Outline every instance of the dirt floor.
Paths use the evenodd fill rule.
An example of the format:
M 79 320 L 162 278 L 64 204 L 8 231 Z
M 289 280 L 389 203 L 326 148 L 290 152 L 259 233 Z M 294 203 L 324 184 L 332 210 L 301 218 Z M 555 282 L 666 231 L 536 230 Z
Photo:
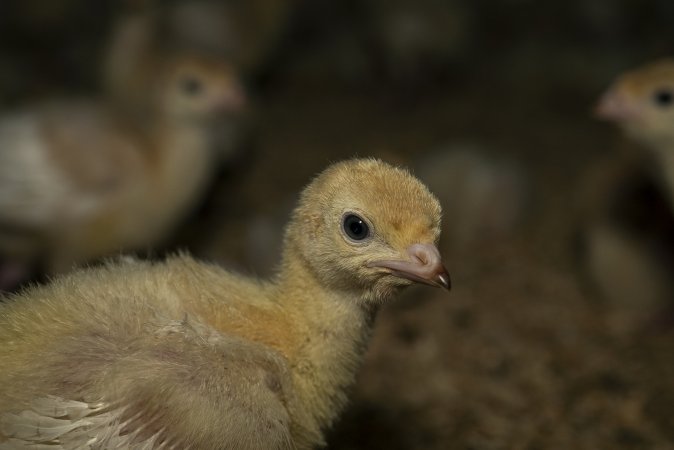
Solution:
M 171 248 L 185 247 L 198 255 L 245 272 L 267 275 L 274 269 L 283 223 L 301 187 L 330 162 L 352 156 L 373 156 L 415 168 L 435 150 L 469 141 L 490 158 L 505 158 L 519 165 L 526 187 L 516 227 L 496 235 L 484 235 L 460 246 L 445 234 L 440 246 L 454 284 L 450 294 L 427 288 L 415 288 L 382 310 L 349 407 L 329 435 L 329 449 L 461 449 L 470 450 L 525 449 L 674 449 L 674 326 L 664 326 L 658 309 L 643 311 L 638 302 L 620 306 L 600 297 L 588 281 L 580 257 L 577 237 L 583 222 L 581 203 L 588 193 L 584 183 L 589 169 L 603 159 L 611 160 L 622 139 L 612 127 L 596 122 L 590 114 L 594 101 L 620 67 L 664 50 L 662 45 L 612 48 L 613 54 L 600 45 L 586 47 L 583 33 L 565 40 L 564 20 L 554 21 L 555 10 L 540 15 L 549 21 L 535 22 L 512 2 L 491 2 L 501 4 L 501 13 L 511 6 L 509 23 L 492 18 L 481 23 L 489 32 L 475 42 L 471 57 L 459 57 L 439 75 L 412 80 L 379 80 L 375 73 L 357 80 L 335 75 L 339 66 L 326 64 L 320 49 L 288 61 L 257 85 L 256 109 L 245 151 L 239 161 L 225 168 L 196 217 L 183 227 Z M 644 28 L 656 14 L 644 12 L 638 27 L 626 28 L 624 42 Z M 445 229 L 464 212 L 445 209 Z M 622 1 L 623 15 L 635 5 Z M 598 36 L 605 44 L 613 34 Z M 4 93 L 15 104 L 17 96 Z

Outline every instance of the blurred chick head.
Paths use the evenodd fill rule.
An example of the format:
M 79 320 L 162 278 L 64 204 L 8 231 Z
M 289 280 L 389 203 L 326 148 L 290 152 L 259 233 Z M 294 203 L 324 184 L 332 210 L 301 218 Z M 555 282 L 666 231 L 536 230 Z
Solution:
M 600 118 L 616 122 L 631 136 L 647 144 L 657 146 L 674 142 L 674 59 L 667 59 L 655 62 L 624 74 L 618 78 L 601 98 L 596 108 L 596 114 Z
M 199 57 L 191 55 L 175 58 L 169 61 L 160 77 L 157 93 L 157 99 L 160 111 L 166 115 L 181 119 L 193 119 L 197 120 L 210 118 L 222 114 L 235 114 L 241 112 L 246 106 L 246 94 L 233 66 L 214 58 Z
M 297 254 L 312 271 L 321 284 L 331 289 L 351 292 L 368 302 L 380 302 L 388 298 L 400 288 L 417 282 L 450 289 L 450 280 L 436 246 L 440 234 L 441 208 L 437 200 L 423 184 L 406 171 L 373 159 L 355 159 L 332 165 L 318 176 L 304 191 L 286 232 L 286 252 Z

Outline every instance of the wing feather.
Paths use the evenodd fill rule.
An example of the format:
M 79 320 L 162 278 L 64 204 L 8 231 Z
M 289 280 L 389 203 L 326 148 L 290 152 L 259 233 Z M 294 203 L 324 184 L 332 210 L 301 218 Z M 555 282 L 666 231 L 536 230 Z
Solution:
M 278 353 L 262 345 L 223 335 L 204 324 L 187 317 L 181 321 L 169 321 L 150 326 L 155 332 L 150 340 L 129 354 L 120 356 L 95 385 L 102 386 L 102 392 L 83 394 L 95 400 L 100 396 L 108 401 L 93 401 L 75 400 L 52 395 L 36 399 L 23 409 L 0 413 L 0 450 L 12 448 L 39 448 L 65 450 L 85 449 L 176 450 L 192 447 L 208 449 L 223 448 L 294 448 L 290 431 L 291 422 L 287 406 L 293 399 L 292 382 L 286 360 Z

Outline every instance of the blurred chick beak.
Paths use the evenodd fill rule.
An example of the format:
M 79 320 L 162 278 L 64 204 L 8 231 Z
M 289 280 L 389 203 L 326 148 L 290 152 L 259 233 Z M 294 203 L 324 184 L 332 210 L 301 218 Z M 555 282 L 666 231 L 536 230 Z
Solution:
M 413 244 L 406 250 L 411 260 L 387 260 L 375 261 L 368 263 L 368 267 L 374 267 L 386 269 L 394 276 L 425 284 L 450 290 L 451 286 L 451 282 L 450 277 L 442 262 L 438 249 L 432 244 Z
M 614 121 L 620 121 L 633 119 L 638 117 L 638 112 L 625 95 L 615 91 L 614 89 L 611 89 L 602 96 L 594 109 L 594 116 L 600 119 Z
M 235 113 L 240 111 L 247 106 L 248 100 L 244 89 L 242 86 L 236 85 L 226 91 L 220 94 L 214 101 L 216 110 L 223 112 L 230 112 Z

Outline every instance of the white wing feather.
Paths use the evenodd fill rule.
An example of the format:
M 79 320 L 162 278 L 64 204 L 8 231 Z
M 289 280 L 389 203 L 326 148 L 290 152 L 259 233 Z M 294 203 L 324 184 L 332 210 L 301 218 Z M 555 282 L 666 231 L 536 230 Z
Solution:
M 16 413 L 6 413 L 0 416 L 0 431 L 6 438 L 6 442 L 0 442 L 0 450 L 26 449 L 37 450 L 100 450 L 107 449 L 156 450 L 164 448 L 164 444 L 157 444 L 158 433 L 143 441 L 132 443 L 139 430 L 130 434 L 122 432 L 130 419 L 125 422 L 120 421 L 123 411 L 119 408 L 115 409 L 104 403 L 88 403 L 68 400 L 53 396 L 38 399 L 31 404 L 31 409 Z

